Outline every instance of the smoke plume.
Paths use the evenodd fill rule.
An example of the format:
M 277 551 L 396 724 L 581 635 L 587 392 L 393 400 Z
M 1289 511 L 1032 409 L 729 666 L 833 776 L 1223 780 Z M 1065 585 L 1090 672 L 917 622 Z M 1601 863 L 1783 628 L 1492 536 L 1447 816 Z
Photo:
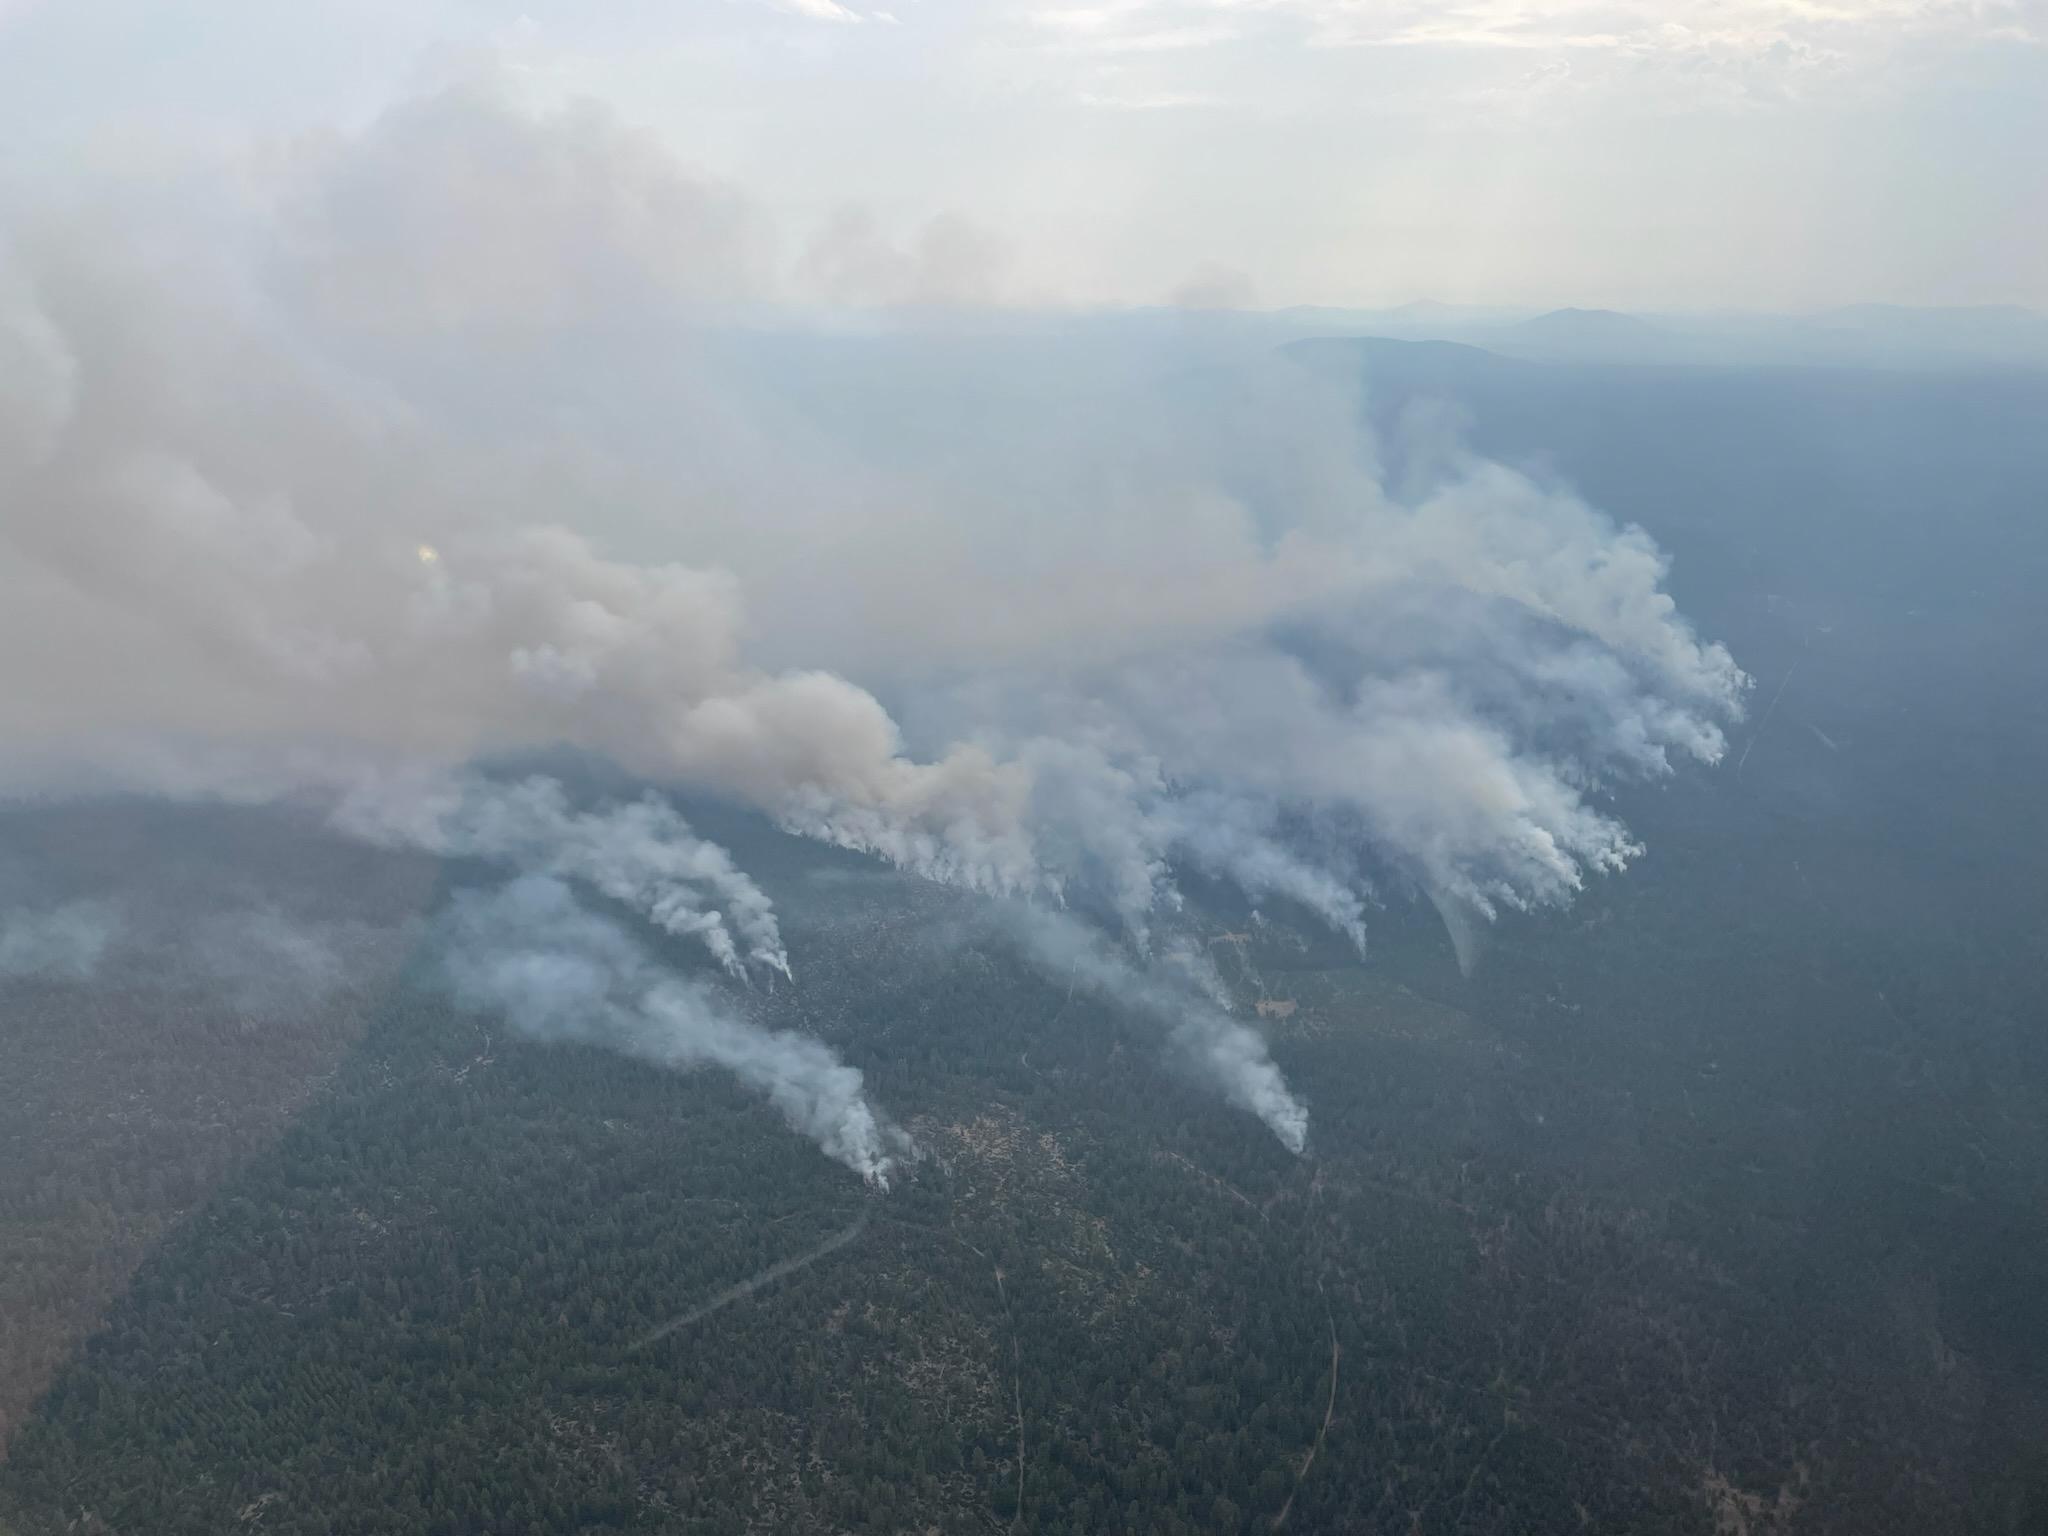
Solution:
M 504 860 L 527 872 L 546 872 L 587 882 L 608 897 L 631 906 L 663 931 L 698 938 L 729 973 L 744 981 L 748 962 L 790 976 L 788 960 L 769 898 L 719 847 L 696 836 L 680 813 L 651 795 L 633 803 L 590 812 L 573 810 L 560 783 L 538 776 L 505 785 L 472 774 L 443 778 L 372 779 L 352 787 L 332 816 L 336 828 L 386 846 L 409 846 L 439 855 Z
M 1293 1154 L 1306 1149 L 1309 1116 L 1306 1107 L 1291 1092 L 1258 1031 L 1228 1016 L 1221 983 L 1198 955 L 1199 969 L 1180 963 L 1181 978 L 1158 969 L 1143 972 L 1123 959 L 1096 933 L 1069 917 L 1021 905 L 1011 911 L 1008 929 L 1024 954 L 1049 975 L 1151 1019 L 1165 1030 L 1175 1049 L 1230 1103 L 1255 1115 Z
M 497 890 L 458 896 L 446 920 L 443 965 L 458 1000 L 468 1007 L 501 1015 L 529 1039 L 590 1043 L 678 1070 L 710 1064 L 724 1069 L 769 1100 L 790 1125 L 869 1182 L 885 1188 L 896 1156 L 908 1143 L 874 1113 L 864 1096 L 862 1074 L 813 1037 L 756 1027 L 735 1016 L 715 994 L 661 971 L 623 930 L 579 905 L 567 886 L 548 875 L 526 875 Z
M 1561 903 L 1641 850 L 1602 799 L 1613 780 L 1719 760 L 1749 679 L 1674 610 L 1659 549 L 1559 488 L 1439 443 L 1408 443 L 1400 487 L 1386 485 L 1351 386 L 1273 357 L 1210 356 L 1201 377 L 1119 331 L 1044 318 L 864 338 L 808 337 L 751 310 L 787 287 L 744 190 L 688 170 L 596 108 L 534 115 L 490 89 L 463 87 L 399 105 L 365 129 L 265 163 L 268 194 L 213 221 L 164 228 L 162 210 L 0 211 L 0 655 L 0 789 L 120 788 L 262 799 L 314 788 L 346 797 L 345 821 L 374 837 L 581 879 L 709 947 L 731 970 L 787 968 L 771 909 L 748 879 L 657 803 L 578 813 L 540 784 L 484 791 L 461 770 L 479 756 L 570 743 L 658 783 L 707 789 L 758 807 L 784 827 L 967 889 L 1104 912 L 1141 963 L 1192 868 L 1310 912 L 1361 947 L 1381 891 L 1435 900 L 1469 964 L 1477 928 L 1506 910 Z M 1209 1024 L 1190 1026 L 1225 1090 L 1298 1146 L 1299 1108 L 1262 1055 Z M 814 243 L 805 269 L 859 292 L 873 264 L 843 226 Z M 395 810 L 360 785 L 452 784 Z M 652 987 L 606 1016 L 646 1022 L 674 994 Z

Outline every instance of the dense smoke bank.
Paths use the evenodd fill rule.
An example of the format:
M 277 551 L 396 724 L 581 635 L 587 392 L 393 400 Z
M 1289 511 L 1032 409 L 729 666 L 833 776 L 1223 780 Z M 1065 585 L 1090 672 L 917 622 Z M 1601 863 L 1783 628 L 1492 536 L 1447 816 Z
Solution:
M 595 110 L 539 117 L 467 87 L 398 106 L 364 131 L 287 159 L 284 184 L 215 242 L 140 210 L 99 213 L 109 228 L 0 211 L 0 595 L 0 788 L 115 789 L 259 799 L 320 790 L 355 835 L 586 883 L 668 932 L 693 936 L 735 977 L 790 972 L 771 905 L 750 879 L 658 801 L 576 810 L 545 780 L 493 786 L 463 770 L 478 755 L 571 743 L 652 780 L 742 799 L 790 829 L 973 891 L 1105 913 L 1133 964 L 1065 936 L 1030 947 L 1161 1018 L 1226 1095 L 1299 1150 L 1307 1120 L 1250 1030 L 1154 996 L 1145 980 L 1158 917 L 1177 908 L 1176 870 L 1196 870 L 1312 913 L 1361 948 L 1381 888 L 1436 901 L 1468 966 L 1499 911 L 1561 902 L 1641 850 L 1599 800 L 1605 783 L 1719 760 L 1748 679 L 1674 611 L 1659 550 L 1569 494 L 1445 445 L 1411 444 L 1400 495 L 1384 486 L 1348 393 L 1273 360 L 1241 360 L 1220 398 L 1177 386 L 1139 354 L 1110 366 L 1060 325 L 876 341 L 856 390 L 835 382 L 831 351 L 733 323 L 782 287 L 744 190 L 697 177 Z M 641 1054 L 720 1062 L 754 1082 L 843 1162 L 873 1176 L 884 1166 L 874 1123 L 819 1114 L 703 997 L 640 978 L 575 992 L 599 1023 L 547 1012 L 542 1032 L 599 1027 Z M 804 264 L 844 292 L 913 282 L 842 229 Z M 534 949 L 519 975 L 596 974 L 558 949 Z M 469 991 L 533 1012 L 480 963 Z M 518 884 L 507 922 L 562 890 Z M 944 240 L 918 260 L 965 260 Z

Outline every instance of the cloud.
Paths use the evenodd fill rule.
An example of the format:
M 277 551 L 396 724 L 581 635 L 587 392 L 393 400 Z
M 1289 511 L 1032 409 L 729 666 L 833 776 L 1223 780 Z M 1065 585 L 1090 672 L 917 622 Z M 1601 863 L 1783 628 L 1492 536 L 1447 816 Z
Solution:
M 1544 60 L 1515 86 L 1496 84 L 1479 93 L 1489 100 L 1535 100 L 1560 90 L 1677 93 L 1686 103 L 1781 101 L 1826 83 L 1857 81 L 1905 65 L 1929 48 L 2038 42 L 2046 35 L 2039 7 L 2026 0 L 1860 0 L 1818 6 L 1803 0 L 1685 0 L 1653 6 L 1618 5 L 1605 0 L 1125 0 L 1099 4 L 1026 6 L 1021 35 L 1086 62 L 1195 53 L 1223 46 L 1310 51 L 1373 48 Z M 1152 90 L 1171 93 L 1170 78 L 1154 77 Z M 1442 109 L 1441 90 L 1431 90 L 1429 105 Z
M 767 0 L 776 8 L 805 18 L 839 24 L 856 24 L 867 18 L 834 0 Z
M 1303 40 L 1325 46 L 1366 44 L 1534 50 L 1579 49 L 1677 53 L 1722 48 L 1761 53 L 1790 40 L 1902 40 L 1927 34 L 2002 40 L 2036 30 L 2038 9 L 2016 0 L 1848 0 L 1839 4 L 1814 4 L 1801 0 L 1682 0 L 1653 7 L 1620 5 L 1608 0 L 1208 0 L 1114 0 L 1099 5 L 1034 7 L 1027 14 L 1033 26 L 1121 50 L 1147 39 L 1217 29 L 1229 37 L 1231 24 L 1290 28 Z

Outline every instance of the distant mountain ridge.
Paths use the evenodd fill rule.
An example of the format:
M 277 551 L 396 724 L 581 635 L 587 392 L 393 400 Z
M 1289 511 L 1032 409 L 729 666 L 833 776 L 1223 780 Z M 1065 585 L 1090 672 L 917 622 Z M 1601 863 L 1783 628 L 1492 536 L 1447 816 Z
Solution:
M 1478 347 L 1505 356 L 1548 362 L 1735 366 L 1772 365 L 1901 368 L 2048 368 L 2048 317 L 2019 306 L 1931 309 L 1862 304 L 1801 315 L 1737 314 L 1638 314 L 1610 309 L 1565 307 L 1532 315 L 1417 304 L 1378 312 L 1304 309 L 1282 311 L 1273 318 L 1294 330 L 1309 327 L 1413 343 L 1431 341 Z
M 1644 354 L 1661 354 L 1670 352 L 1675 338 L 1664 327 L 1630 314 L 1606 309 L 1561 308 L 1496 329 L 1483 339 L 1498 350 L 1570 360 L 1640 359 Z

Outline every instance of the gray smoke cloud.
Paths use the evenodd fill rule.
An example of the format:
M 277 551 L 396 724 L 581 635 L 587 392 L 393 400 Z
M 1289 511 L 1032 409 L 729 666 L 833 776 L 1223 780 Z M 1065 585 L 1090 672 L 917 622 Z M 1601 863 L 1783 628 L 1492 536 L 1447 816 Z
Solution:
M 1422 893 L 1469 925 L 1571 897 L 1641 851 L 1601 798 L 1611 781 L 1719 761 L 1749 679 L 1674 610 L 1661 551 L 1571 494 L 1433 439 L 1408 444 L 1402 484 L 1389 488 L 1351 388 L 1274 358 L 1221 357 L 1225 385 L 1188 384 L 1182 359 L 1050 320 L 864 339 L 863 350 L 733 319 L 787 287 L 739 189 L 693 174 L 595 108 L 538 115 L 469 85 L 399 105 L 365 129 L 265 162 L 266 194 L 184 229 L 152 209 L 0 219 L 0 725 L 0 789 L 129 788 L 250 798 L 453 775 L 477 756 L 570 742 L 652 780 L 736 797 L 795 831 L 982 893 L 1107 910 L 1142 958 L 1186 868 L 1304 907 L 1361 946 L 1379 888 Z M 580 817 L 534 791 L 514 815 L 456 801 L 377 834 L 585 879 L 739 965 L 784 966 L 771 912 L 744 876 L 649 809 Z M 813 247 L 813 272 L 857 273 L 869 244 L 844 230 Z
M 590 1043 L 674 1069 L 716 1065 L 768 1099 L 790 1124 L 835 1160 L 883 1188 L 908 1140 L 874 1112 L 864 1095 L 862 1074 L 813 1037 L 760 1028 L 736 1017 L 716 994 L 663 972 L 625 931 L 579 905 L 567 885 L 548 875 L 526 875 L 495 891 L 459 895 L 445 919 L 443 965 L 459 1002 L 503 1017 L 528 1039 Z
M 726 850 L 697 836 L 679 812 L 652 796 L 627 804 L 591 810 L 573 809 L 561 784 L 540 776 L 503 784 L 473 774 L 448 777 L 377 777 L 351 787 L 330 818 L 337 829 L 382 845 L 411 847 L 440 855 L 505 860 L 528 872 L 546 872 L 587 882 L 608 897 L 629 905 L 665 932 L 697 937 L 731 975 L 745 981 L 749 962 L 789 978 L 789 964 L 770 899 L 735 865 Z
M 0 910 L 0 979 L 83 981 L 92 978 L 121 929 L 118 914 L 109 903 L 81 899 L 42 909 L 19 907 Z

